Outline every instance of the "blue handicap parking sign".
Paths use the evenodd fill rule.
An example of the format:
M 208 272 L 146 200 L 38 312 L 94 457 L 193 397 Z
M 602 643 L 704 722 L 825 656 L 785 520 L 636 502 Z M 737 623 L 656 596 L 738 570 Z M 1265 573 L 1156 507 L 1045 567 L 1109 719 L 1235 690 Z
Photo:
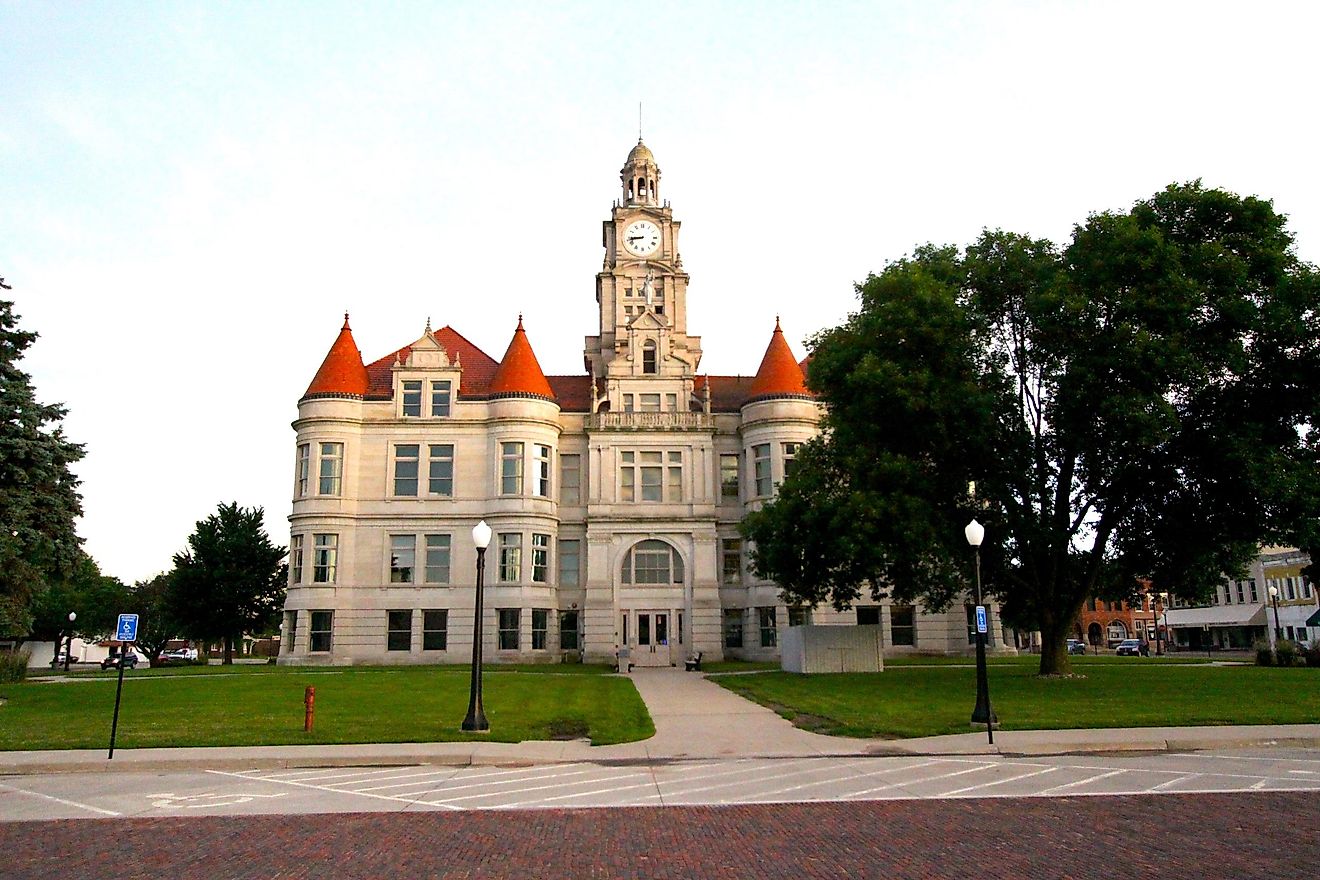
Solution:
M 988 632 L 986 607 L 979 604 L 976 608 L 976 620 L 977 632 L 983 634 Z
M 139 615 L 135 614 L 119 614 L 116 630 L 116 640 L 123 642 L 135 642 L 138 625 Z

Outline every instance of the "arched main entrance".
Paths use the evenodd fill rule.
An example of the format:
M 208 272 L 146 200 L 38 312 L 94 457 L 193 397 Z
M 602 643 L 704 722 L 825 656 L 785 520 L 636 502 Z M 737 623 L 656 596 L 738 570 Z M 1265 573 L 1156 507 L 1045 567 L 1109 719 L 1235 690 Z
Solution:
M 683 557 L 675 547 L 666 541 L 650 538 L 635 543 L 624 553 L 619 572 L 618 589 L 621 643 L 628 648 L 629 662 L 637 666 L 671 666 L 683 659 L 685 600 L 685 568 Z

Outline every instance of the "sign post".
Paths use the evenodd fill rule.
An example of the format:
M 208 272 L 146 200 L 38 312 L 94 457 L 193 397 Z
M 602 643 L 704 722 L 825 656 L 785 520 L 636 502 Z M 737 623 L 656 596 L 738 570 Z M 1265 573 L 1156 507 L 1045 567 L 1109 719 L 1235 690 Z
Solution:
M 113 758 L 124 673 L 124 660 L 133 643 L 136 639 L 138 627 L 139 615 L 135 614 L 119 614 L 116 629 L 116 638 L 121 644 L 118 666 L 118 677 L 108 756 L 108 760 Z

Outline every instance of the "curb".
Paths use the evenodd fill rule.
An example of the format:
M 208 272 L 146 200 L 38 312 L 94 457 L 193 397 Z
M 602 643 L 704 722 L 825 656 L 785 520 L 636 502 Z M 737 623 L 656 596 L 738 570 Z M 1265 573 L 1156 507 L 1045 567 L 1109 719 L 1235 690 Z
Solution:
M 656 765 L 693 761 L 730 760 L 782 760 L 807 758 L 963 757 L 968 756 L 1034 757 L 1095 754 L 1153 754 L 1241 748 L 1291 748 L 1320 749 L 1320 736 L 1247 736 L 1132 739 L 1121 741 L 1101 741 L 1018 743 L 936 749 L 906 748 L 895 742 L 874 745 L 862 750 L 844 750 L 806 755 L 799 753 L 750 753 L 734 755 L 693 754 L 662 756 L 566 755 L 562 757 L 465 753 L 448 755 L 422 751 L 359 754 L 255 755 L 248 757 L 204 757 L 193 755 L 135 755 L 133 750 L 122 750 L 117 761 L 84 753 L 56 759 L 51 752 L 33 753 L 30 761 L 8 761 L 0 752 L 0 776 L 25 776 L 50 774 L 211 770 L 230 771 L 300 769 L 343 767 L 435 766 L 450 767 L 527 767 L 577 763 L 608 765 Z

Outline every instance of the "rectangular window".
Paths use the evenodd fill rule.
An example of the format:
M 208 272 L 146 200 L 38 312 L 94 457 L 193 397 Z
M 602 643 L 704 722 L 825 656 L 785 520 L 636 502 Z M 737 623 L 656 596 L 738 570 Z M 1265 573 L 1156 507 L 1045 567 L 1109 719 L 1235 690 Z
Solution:
M 503 442 L 501 446 L 501 494 L 510 495 L 521 494 L 523 485 L 523 442 Z
M 776 607 L 770 606 L 757 608 L 760 633 L 760 645 L 764 648 L 773 648 L 777 645 Z
M 303 535 L 295 534 L 291 536 L 289 553 L 291 584 L 301 584 L 303 575 Z
M 576 454 L 560 454 L 560 504 L 575 505 L 581 503 L 581 457 Z
M 428 492 L 432 495 L 448 497 L 453 497 L 454 453 L 454 448 L 452 444 L 429 444 L 428 483 Z
M 419 445 L 415 444 L 395 445 L 394 496 L 401 496 L 414 497 L 418 494 L 419 472 Z
M 559 645 L 561 650 L 577 650 L 579 646 L 578 631 L 578 611 L 560 611 L 559 616 Z
M 580 541 L 576 539 L 561 539 L 558 543 L 558 568 L 559 576 L 558 585 L 562 587 L 576 587 L 580 585 Z
M 678 411 L 677 394 L 673 393 L 667 393 L 665 396 L 665 401 L 666 411 L 674 412 Z
M 641 500 L 645 501 L 658 502 L 663 500 L 662 481 L 661 452 L 640 452 L 641 465 L 640 470 Z
M 415 564 L 415 557 L 416 543 L 414 535 L 391 535 L 390 578 L 390 583 L 412 583 Z
M 343 443 L 320 443 L 320 460 L 318 494 L 323 495 L 340 495 L 342 486 Z
M 736 500 L 739 496 L 739 456 L 735 454 L 721 454 L 719 458 L 720 464 L 720 471 L 721 493 L 723 498 Z
M 402 416 L 407 417 L 420 417 L 422 405 L 422 382 L 418 380 L 402 381 Z
M 423 638 L 422 649 L 426 651 L 447 650 L 447 610 L 423 610 Z
M 1223 586 L 1223 603 L 1226 605 L 1231 605 L 1232 601 L 1231 588 L 1230 584 L 1226 583 Z
M 895 646 L 915 646 L 915 610 L 913 605 L 895 605 L 890 608 L 891 626 L 891 644 Z
M 668 502 L 680 502 L 683 498 L 682 487 L 682 453 L 677 451 L 670 451 L 667 456 L 668 461 L 666 491 Z
M 880 625 L 881 621 L 881 612 L 879 606 L 858 606 L 855 608 L 857 625 Z
M 632 452 L 621 452 L 620 481 L 620 501 L 635 501 L 635 479 L 636 473 L 634 465 L 636 455 Z
M 634 394 L 624 394 L 623 396 L 624 412 L 634 412 Z
M 792 473 L 795 463 L 795 458 L 801 444 L 796 442 L 782 443 L 783 467 L 783 472 L 785 480 Z
M 327 610 L 314 611 L 310 615 L 309 648 L 310 652 L 330 652 L 332 645 L 333 611 Z
M 520 646 L 520 609 L 498 609 L 498 646 L 500 650 L 518 650 Z
M 534 448 L 534 466 L 535 470 L 534 477 L 533 494 L 538 497 L 550 498 L 551 449 L 549 446 L 536 444 Z
M 1251 578 L 1249 581 L 1249 586 L 1251 602 L 1255 603 L 1259 601 L 1257 583 L 1255 579 Z
M 1297 578 L 1293 577 L 1288 577 L 1286 580 L 1286 593 L 1289 600 L 1297 599 L 1296 586 Z
M 289 653 L 293 651 L 296 640 L 297 621 L 298 613 L 296 612 L 284 612 L 284 619 L 285 623 L 283 633 L 284 640 L 282 646 L 282 652 Z
M 742 565 L 741 556 L 741 539 L 723 539 L 721 543 L 722 547 L 722 583 L 726 585 L 737 586 L 741 584 Z
M 387 612 L 387 651 L 407 651 L 411 650 L 412 624 L 412 610 L 392 610 Z
M 660 394 L 656 393 L 643 393 L 639 395 L 639 409 L 643 412 L 656 412 L 660 411 Z
M 500 533 L 499 538 L 499 581 L 503 583 L 517 583 L 520 578 L 521 554 L 521 533 Z
M 1239 580 L 1236 583 L 1236 588 L 1237 600 L 1239 604 L 1245 603 L 1245 593 L 1243 581 Z
M 451 536 L 447 534 L 427 534 L 425 538 L 425 567 L 424 578 L 426 583 L 437 584 L 448 584 L 450 580 L 450 562 Z
M 304 497 L 308 494 L 310 473 L 310 444 L 298 444 L 297 449 L 296 478 L 296 497 Z
M 1310 580 L 1304 577 L 1301 580 L 1301 593 L 1303 598 L 1312 598 L 1312 593 Z
M 546 534 L 532 534 L 532 582 L 537 583 L 548 583 L 550 535 Z
M 754 469 L 755 493 L 757 497 L 769 497 L 772 493 L 770 458 L 770 444 L 761 444 L 752 446 Z
M 548 609 L 534 609 L 532 611 L 532 650 L 545 650 L 547 646 L 547 637 L 549 613 Z
M 811 609 L 799 607 L 790 607 L 788 610 L 788 623 L 789 627 L 810 625 L 811 621 Z
M 451 381 L 432 381 L 431 386 L 431 417 L 446 417 L 450 416 L 451 392 Z
M 743 609 L 724 609 L 723 617 L 724 648 L 743 648 Z
M 313 583 L 334 583 L 336 578 L 337 556 L 337 534 L 314 534 Z

